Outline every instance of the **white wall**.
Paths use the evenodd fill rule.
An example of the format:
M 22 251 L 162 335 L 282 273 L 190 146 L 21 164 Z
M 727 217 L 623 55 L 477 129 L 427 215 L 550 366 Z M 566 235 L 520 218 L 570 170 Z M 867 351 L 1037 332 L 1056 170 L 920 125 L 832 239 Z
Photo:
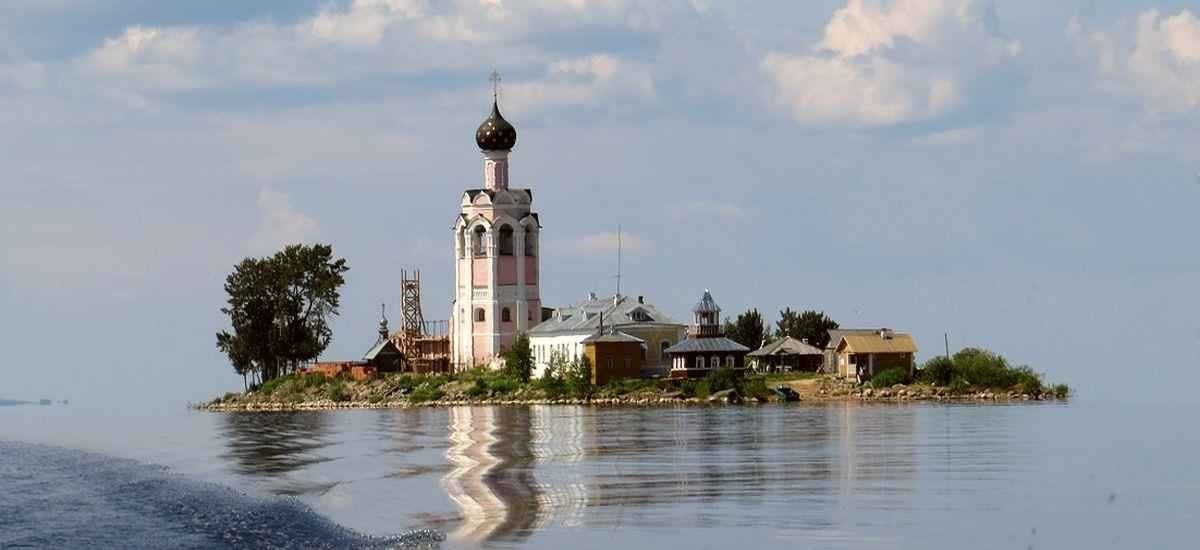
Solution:
M 561 353 L 567 361 L 571 361 L 581 356 L 583 352 L 583 342 L 590 334 L 561 335 L 546 336 L 530 335 L 530 343 L 534 356 L 534 366 L 532 377 L 539 378 L 543 376 L 546 368 L 550 363 L 554 353 Z

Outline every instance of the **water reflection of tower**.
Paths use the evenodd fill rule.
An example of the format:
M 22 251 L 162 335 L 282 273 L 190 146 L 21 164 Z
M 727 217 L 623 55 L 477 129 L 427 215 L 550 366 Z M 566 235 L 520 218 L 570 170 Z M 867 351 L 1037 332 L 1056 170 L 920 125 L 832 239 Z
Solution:
M 450 409 L 449 430 L 450 447 L 446 454 L 453 468 L 443 479 L 443 486 L 462 514 L 463 522 L 453 535 L 457 539 L 479 542 L 494 540 L 522 540 L 529 535 L 538 518 L 541 503 L 540 490 L 534 478 L 530 410 L 523 408 L 461 407 Z

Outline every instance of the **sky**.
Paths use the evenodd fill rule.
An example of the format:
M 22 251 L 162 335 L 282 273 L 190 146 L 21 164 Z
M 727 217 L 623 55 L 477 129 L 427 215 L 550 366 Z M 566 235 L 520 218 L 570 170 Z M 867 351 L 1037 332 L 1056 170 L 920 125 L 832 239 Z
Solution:
M 782 308 L 823 310 L 846 327 L 891 327 L 915 335 L 923 360 L 950 347 L 983 346 L 1075 387 L 1080 398 L 1193 401 L 1200 376 L 1200 246 L 1200 130 L 1200 10 L 1191 2 L 1130 0 L 831 0 L 762 2 L 590 0 L 350 0 L 161 2 L 149 0 L 6 0 L 0 11 L 0 397 L 195 402 L 242 387 L 213 337 L 223 327 L 223 279 L 237 261 L 295 242 L 329 242 L 350 267 L 327 359 L 358 358 L 374 342 L 379 303 L 398 313 L 400 270 L 421 269 L 426 320 L 448 318 L 452 295 L 453 223 L 462 189 L 482 186 L 482 161 L 472 137 L 490 108 L 490 71 L 502 73 L 501 108 L 519 132 L 511 163 L 512 186 L 533 188 L 543 227 L 542 298 L 560 306 L 615 287 L 617 225 L 624 229 L 623 292 L 643 296 L 681 320 L 706 288 L 730 316 L 757 307 L 773 323 Z

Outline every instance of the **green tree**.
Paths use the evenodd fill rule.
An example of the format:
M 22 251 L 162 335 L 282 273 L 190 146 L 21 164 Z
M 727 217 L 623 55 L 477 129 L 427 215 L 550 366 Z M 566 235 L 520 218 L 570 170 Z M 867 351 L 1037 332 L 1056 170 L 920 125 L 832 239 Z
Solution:
M 732 322 L 727 318 L 724 324 L 725 336 L 751 349 L 757 349 L 762 346 L 768 335 L 762 316 L 756 309 L 751 309 L 739 315 Z
M 829 338 L 828 331 L 839 328 L 839 324 L 820 311 L 808 310 L 798 313 L 786 307 L 780 314 L 780 318 L 777 322 L 776 336 L 781 337 L 788 336 L 801 340 L 807 339 L 810 345 L 822 349 L 828 344 Z
M 592 381 L 592 374 L 590 360 L 585 356 L 581 356 L 569 364 L 563 373 L 563 380 L 565 384 L 567 392 L 573 397 L 579 399 L 587 398 L 592 395 L 594 388 Z
M 228 356 L 233 367 L 239 374 L 256 373 L 261 383 L 291 371 L 302 362 L 315 359 L 330 343 L 332 336 L 328 318 L 337 314 L 340 300 L 339 288 L 344 284 L 344 273 L 349 270 L 344 259 L 334 259 L 331 245 L 292 245 L 270 257 L 244 259 L 226 279 L 227 306 L 220 310 L 230 318 L 232 330 L 217 333 L 217 347 Z
M 505 361 L 505 369 L 511 374 L 517 377 L 523 382 L 529 382 L 534 365 L 533 355 L 529 338 L 524 334 L 520 334 L 513 342 L 510 348 L 504 352 L 503 357 Z

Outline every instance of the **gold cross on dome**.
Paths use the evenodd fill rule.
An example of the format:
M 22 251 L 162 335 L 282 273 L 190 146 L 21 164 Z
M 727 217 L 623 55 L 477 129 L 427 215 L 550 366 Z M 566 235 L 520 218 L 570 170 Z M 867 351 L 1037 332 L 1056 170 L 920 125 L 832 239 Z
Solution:
M 498 96 L 498 89 L 501 81 L 501 77 L 497 70 L 493 70 L 490 75 L 489 78 L 493 86 L 493 96 L 495 100 Z

